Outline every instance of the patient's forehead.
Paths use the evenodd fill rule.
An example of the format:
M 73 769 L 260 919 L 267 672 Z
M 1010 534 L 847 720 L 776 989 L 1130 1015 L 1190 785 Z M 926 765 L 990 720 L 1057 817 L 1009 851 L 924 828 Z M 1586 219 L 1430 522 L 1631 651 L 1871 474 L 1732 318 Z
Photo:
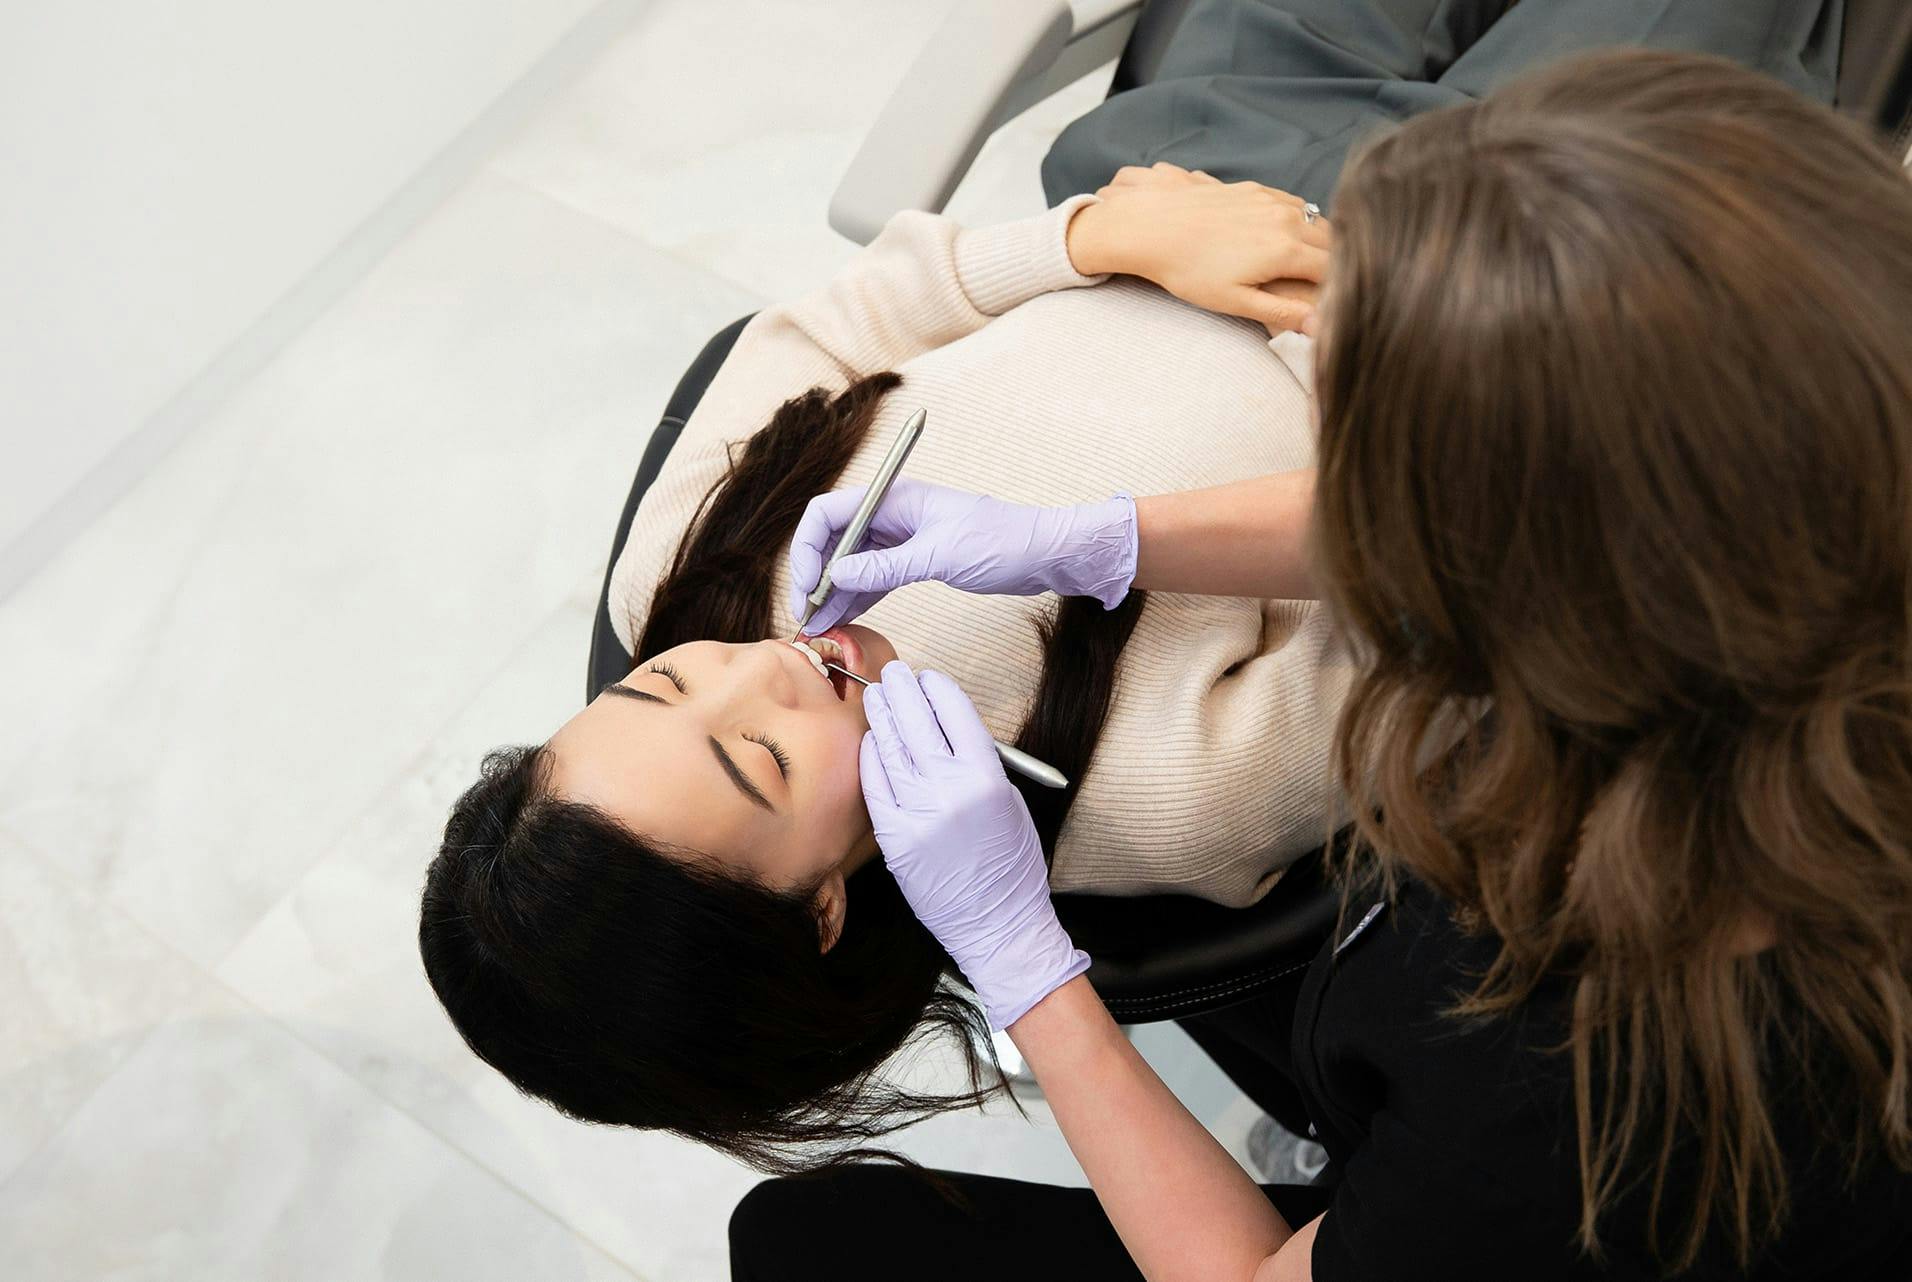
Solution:
M 598 808 L 650 842 L 709 855 L 727 863 L 746 864 L 745 853 L 771 839 L 769 815 L 744 801 L 722 773 L 699 723 L 679 710 L 601 695 L 557 730 L 546 745 L 551 762 L 550 786 L 558 797 Z

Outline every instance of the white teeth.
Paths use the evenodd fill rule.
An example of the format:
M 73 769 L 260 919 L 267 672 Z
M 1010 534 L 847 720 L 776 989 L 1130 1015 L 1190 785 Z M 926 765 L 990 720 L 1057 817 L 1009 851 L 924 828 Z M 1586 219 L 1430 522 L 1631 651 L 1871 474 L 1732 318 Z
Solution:
M 805 656 L 820 675 L 828 677 L 828 673 L 825 667 L 825 661 L 818 651 L 809 644 L 797 641 L 787 642 Z

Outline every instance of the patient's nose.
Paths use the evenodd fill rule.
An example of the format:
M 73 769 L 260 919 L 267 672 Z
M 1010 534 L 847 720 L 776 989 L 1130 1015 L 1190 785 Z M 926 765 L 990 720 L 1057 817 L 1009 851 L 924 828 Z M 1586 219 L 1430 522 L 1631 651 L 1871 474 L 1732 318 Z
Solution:
M 792 651 L 787 658 L 777 653 L 778 648 L 789 649 L 780 642 L 767 641 L 740 649 L 729 666 L 729 679 L 726 696 L 733 706 L 744 707 L 767 700 L 783 707 L 795 707 L 799 701 L 790 661 L 802 659 Z

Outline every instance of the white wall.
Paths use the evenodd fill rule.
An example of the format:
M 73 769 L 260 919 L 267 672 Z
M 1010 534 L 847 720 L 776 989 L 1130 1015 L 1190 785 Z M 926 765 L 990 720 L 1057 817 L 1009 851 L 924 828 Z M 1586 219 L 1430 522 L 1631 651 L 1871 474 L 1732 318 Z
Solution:
M 602 12 L 635 6 L 594 0 L 51 0 L 0 5 L 0 596 L 91 512 L 70 511 L 89 486 L 98 505 L 132 480 L 133 456 L 171 443 L 152 439 L 182 430 L 192 394 L 293 291 L 508 91 L 606 21 Z

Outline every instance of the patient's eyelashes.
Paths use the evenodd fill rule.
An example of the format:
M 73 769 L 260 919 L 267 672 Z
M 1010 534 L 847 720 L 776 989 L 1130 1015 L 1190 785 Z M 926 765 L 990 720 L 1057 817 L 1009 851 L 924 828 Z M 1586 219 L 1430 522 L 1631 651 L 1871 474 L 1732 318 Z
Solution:
M 763 746 L 772 756 L 776 762 L 781 775 L 787 780 L 789 775 L 789 758 L 779 743 L 766 736 L 744 734 L 745 739 Z
M 687 694 L 687 689 L 681 676 L 672 665 L 667 662 L 659 662 L 651 665 L 646 671 L 662 675 L 670 681 L 680 694 Z

